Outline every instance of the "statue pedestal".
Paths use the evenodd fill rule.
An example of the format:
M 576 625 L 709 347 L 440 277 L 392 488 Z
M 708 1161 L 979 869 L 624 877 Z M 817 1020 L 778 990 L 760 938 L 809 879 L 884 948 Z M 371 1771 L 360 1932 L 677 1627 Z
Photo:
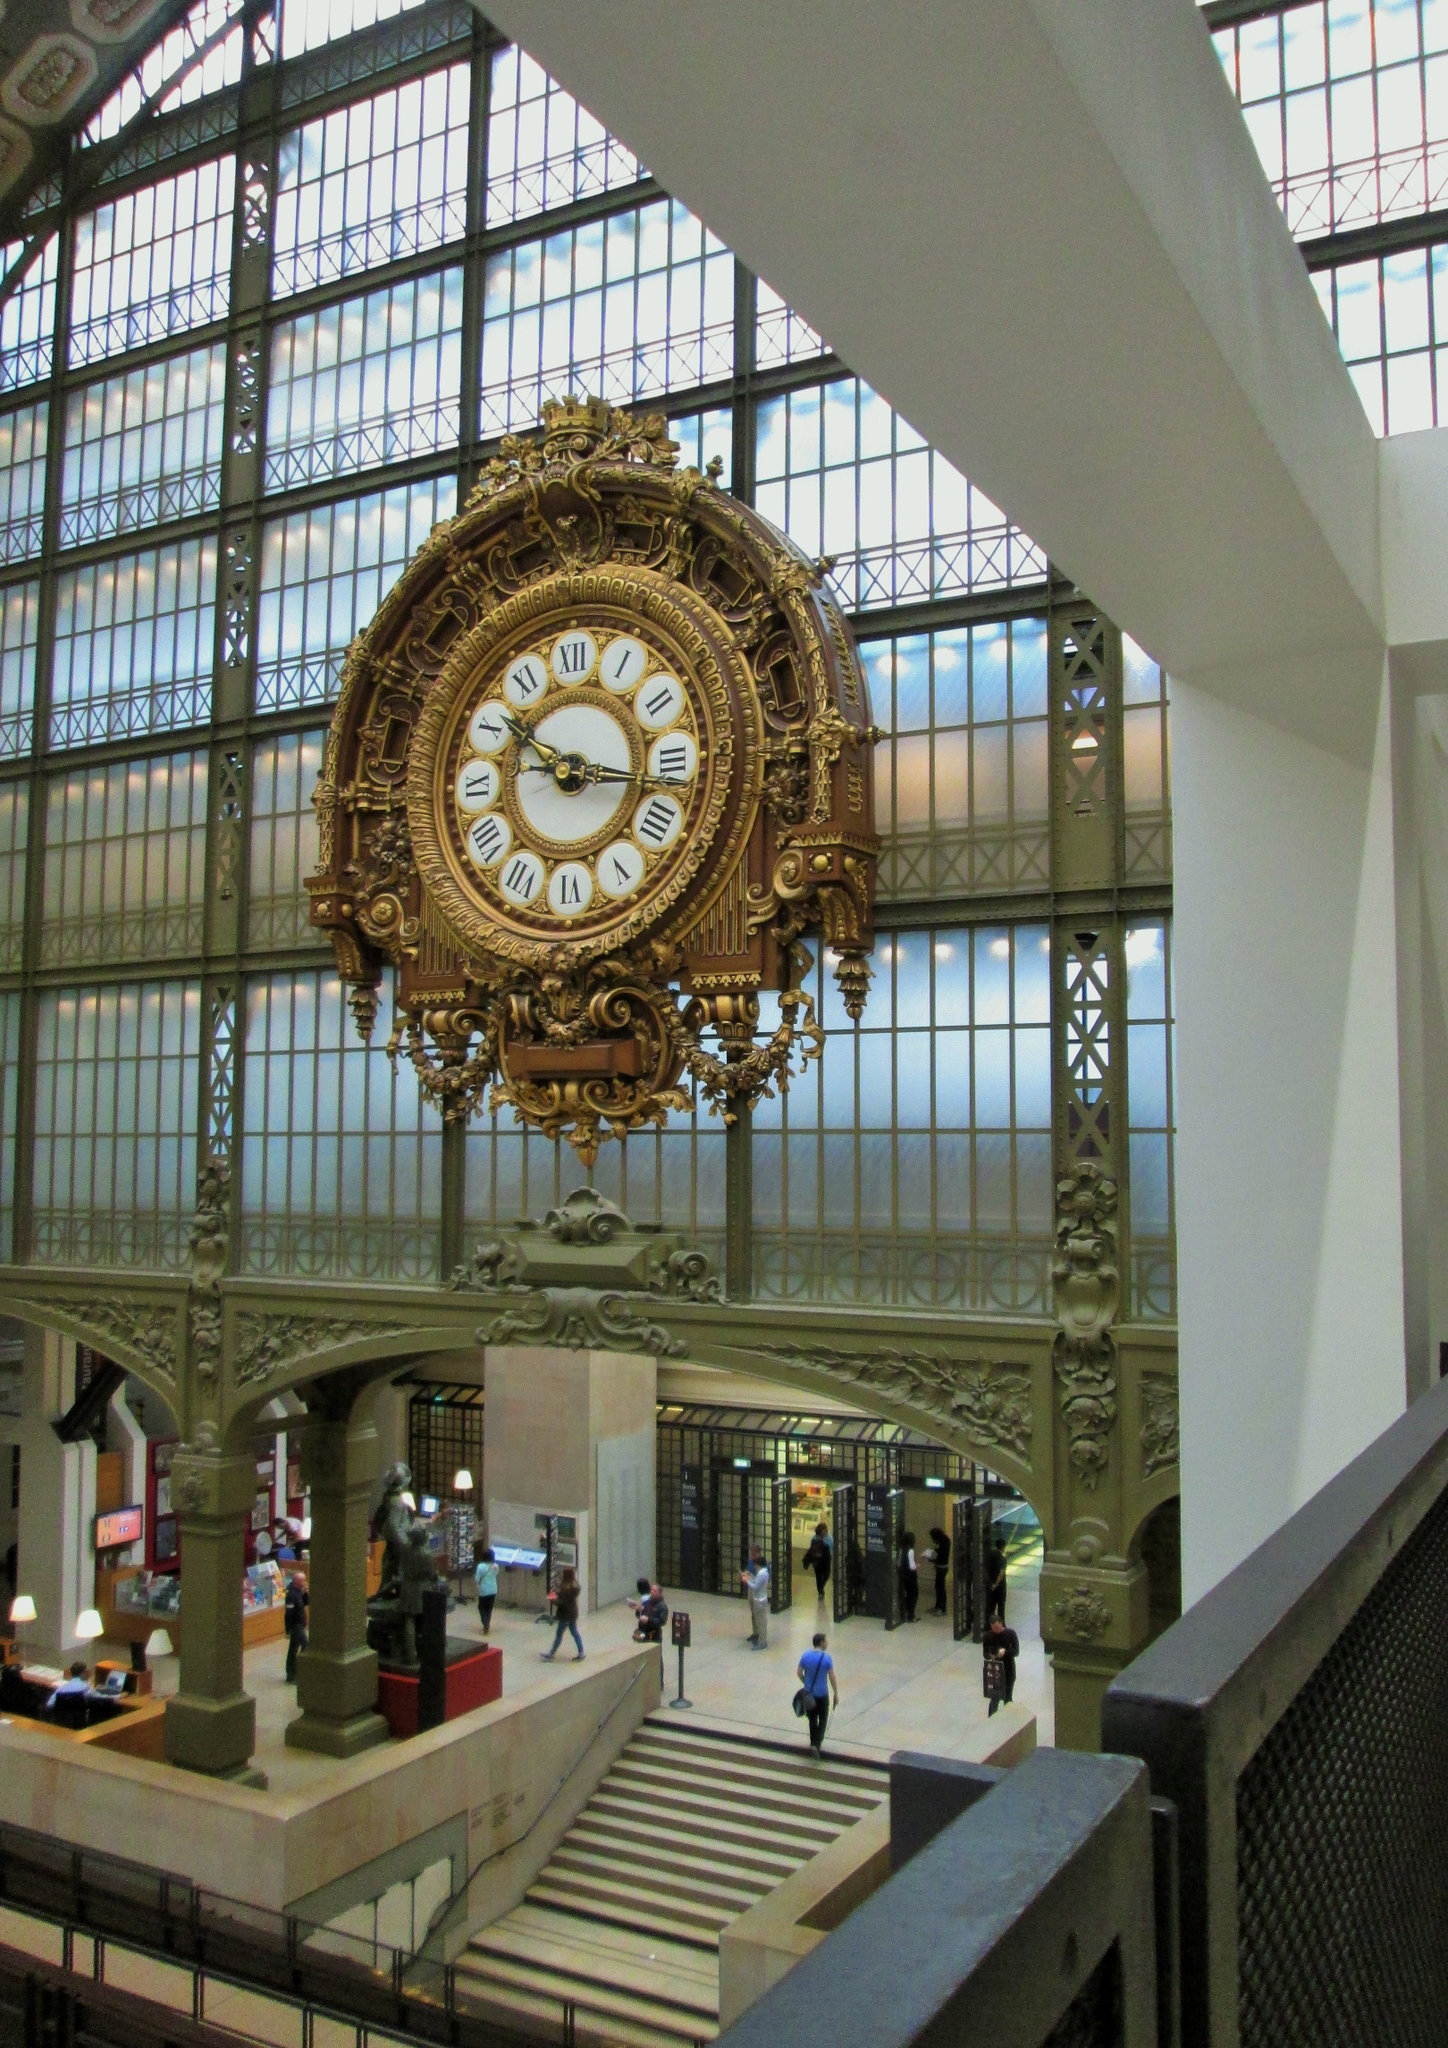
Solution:
M 447 1642 L 443 1676 L 443 1721 L 449 1721 L 502 1697 L 502 1650 L 493 1646 L 481 1646 L 459 1638 Z M 419 1729 L 419 1698 L 422 1680 L 419 1670 L 407 1671 L 384 1663 L 379 1668 L 377 1705 L 395 1740 L 415 1735 Z

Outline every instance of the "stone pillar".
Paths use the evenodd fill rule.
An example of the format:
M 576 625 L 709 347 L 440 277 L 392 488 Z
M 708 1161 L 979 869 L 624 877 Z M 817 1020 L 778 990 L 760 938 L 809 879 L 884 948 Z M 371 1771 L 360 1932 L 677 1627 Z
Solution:
M 1101 1742 L 1101 1702 L 1106 1688 L 1119 1671 L 1138 1654 L 1149 1636 L 1149 1579 L 1145 1566 L 1110 1556 L 1094 1548 L 1089 1537 L 1079 1539 L 1080 1564 L 1054 1555 L 1043 1564 L 1039 1594 L 1042 1633 L 1054 1665 L 1055 1744 L 1062 1749 L 1099 1750 Z
M 486 1413 L 484 1492 L 490 1540 L 530 1545 L 538 1541 L 533 1519 L 538 1512 L 561 1513 L 576 1520 L 585 1611 L 626 1596 L 640 1575 L 653 1576 L 655 1551 L 653 1498 L 656 1362 L 653 1356 L 550 1347 L 489 1346 L 485 1363 Z
M 371 1419 L 320 1417 L 311 1418 L 302 1434 L 302 1478 L 311 1495 L 309 1646 L 299 1657 L 297 1668 L 300 1717 L 287 1726 L 287 1744 L 344 1758 L 388 1739 L 388 1725 L 377 1712 L 378 1658 L 366 1643 L 366 1566 L 369 1514 L 379 1466 L 379 1437 Z
M 242 1684 L 242 1591 L 246 1530 L 255 1491 L 255 1461 L 250 1452 L 226 1455 L 200 1443 L 177 1451 L 172 1470 L 173 1497 L 179 1520 L 183 1574 L 180 1638 L 180 1689 L 167 1705 L 164 1746 L 169 1762 L 205 1773 L 265 1785 L 264 1777 L 248 1768 L 255 1740 L 255 1703 Z

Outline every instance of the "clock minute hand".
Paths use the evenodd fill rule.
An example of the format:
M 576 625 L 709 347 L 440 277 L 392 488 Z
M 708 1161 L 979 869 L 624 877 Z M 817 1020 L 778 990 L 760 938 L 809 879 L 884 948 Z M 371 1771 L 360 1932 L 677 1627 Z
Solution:
M 589 763 L 587 767 L 587 779 L 591 782 L 610 782 L 639 783 L 643 788 L 666 790 L 676 786 L 664 778 L 648 774 L 643 771 L 617 770 L 598 764 Z

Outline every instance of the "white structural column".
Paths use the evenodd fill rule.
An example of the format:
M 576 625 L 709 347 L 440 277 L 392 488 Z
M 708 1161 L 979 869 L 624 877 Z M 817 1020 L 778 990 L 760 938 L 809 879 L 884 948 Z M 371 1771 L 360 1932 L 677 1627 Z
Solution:
M 75 1399 L 75 1346 L 71 1340 L 27 1323 L 24 1334 L 25 1351 L 21 1422 L 17 1434 L 21 1452 L 17 1571 L 19 1592 L 32 1595 L 38 1619 L 23 1630 L 27 1650 L 67 1657 L 75 1653 L 75 1618 L 94 1601 L 94 1554 L 91 1540 L 95 1503 L 95 1446 L 89 1440 L 63 1445 L 53 1426 Z
M 996 500 L 1176 678 L 1174 750 L 1185 1592 L 1197 1597 L 1390 1419 L 1406 1398 L 1394 849 L 1376 444 L 1191 0 L 992 0 L 992 5 L 677 1 L 664 21 L 649 0 L 489 0 L 489 9 L 931 441 Z

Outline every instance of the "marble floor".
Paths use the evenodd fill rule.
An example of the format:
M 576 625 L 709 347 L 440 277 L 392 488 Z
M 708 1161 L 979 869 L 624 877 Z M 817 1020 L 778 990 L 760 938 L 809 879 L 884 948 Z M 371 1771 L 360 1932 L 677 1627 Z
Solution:
M 760 1654 L 747 1648 L 748 1619 L 744 1600 L 665 1589 L 671 1609 L 685 1608 L 692 1617 L 693 1646 L 686 1656 L 685 1689 L 698 1714 L 796 1740 L 800 1729 L 791 1710 L 797 1661 L 817 1628 L 826 1629 L 837 1668 L 841 1707 L 830 1723 L 838 1739 L 884 1755 L 905 1747 L 947 1756 L 961 1752 L 986 1717 L 979 1645 L 952 1642 L 949 1620 L 929 1613 L 930 1579 L 925 1572 L 918 1623 L 887 1632 L 881 1623 L 857 1616 L 835 1628 L 813 1602 L 813 1579 L 796 1580 L 796 1604 L 770 1620 L 769 1648 Z M 285 1747 L 284 1729 L 296 1713 L 295 1692 L 284 1680 L 285 1645 L 277 1641 L 246 1653 L 245 1682 L 257 1701 L 256 1763 L 276 1792 L 311 1786 L 333 1766 L 325 1759 Z M 1022 1642 L 1015 1699 L 1036 1714 L 1039 1743 L 1051 1743 L 1054 1729 L 1051 1680 L 1039 1634 L 1037 1593 L 1040 1553 L 1039 1540 L 1012 1546 L 1006 1616 Z M 491 1638 L 504 1652 L 504 1697 L 573 1681 L 572 1641 L 566 1635 L 556 1663 L 539 1661 L 552 1636 L 530 1613 L 496 1609 Z M 632 1614 L 621 1603 L 585 1617 L 581 1627 L 586 1649 L 620 1648 L 632 1635 Z M 475 1607 L 464 1603 L 449 1618 L 449 1635 L 482 1639 Z M 163 1695 L 176 1690 L 178 1659 L 156 1660 L 156 1691 Z M 677 1691 L 677 1653 L 665 1645 L 666 1699 Z

